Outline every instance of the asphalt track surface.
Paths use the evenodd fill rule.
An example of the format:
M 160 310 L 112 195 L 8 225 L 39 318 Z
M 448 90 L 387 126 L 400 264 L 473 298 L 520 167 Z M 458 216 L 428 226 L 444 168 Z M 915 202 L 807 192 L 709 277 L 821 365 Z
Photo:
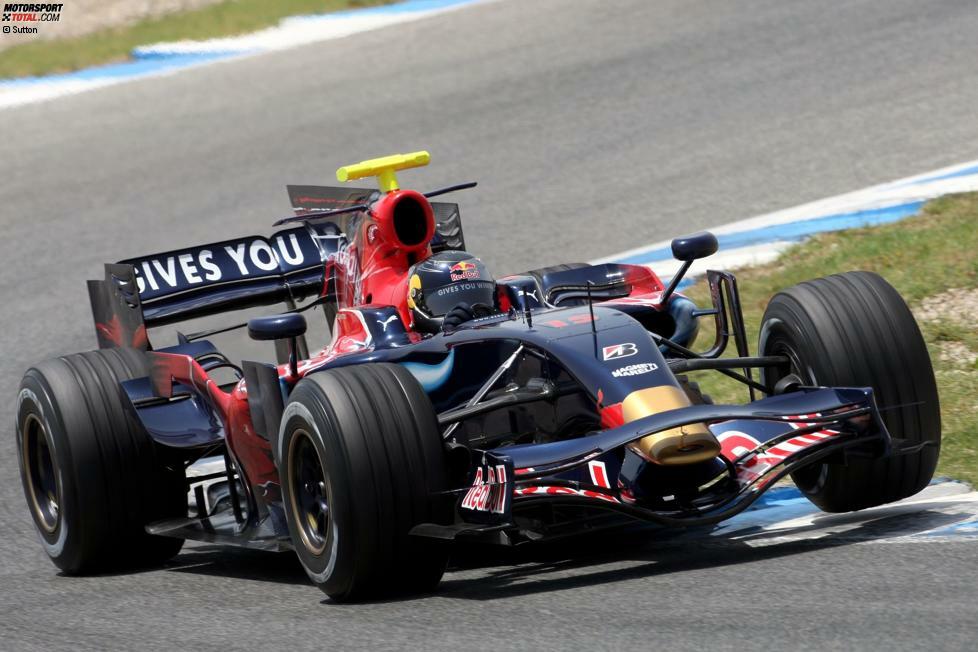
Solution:
M 94 346 L 83 279 L 100 277 L 103 261 L 251 232 L 268 233 L 271 219 L 286 213 L 285 183 L 328 183 L 336 166 L 387 153 L 428 148 L 434 157 L 429 169 L 404 174 L 403 181 L 424 188 L 475 178 L 481 186 L 461 197 L 468 246 L 501 273 L 603 254 L 961 161 L 978 156 L 978 6 L 973 2 L 747 2 L 502 0 L 371 33 L 0 112 L 0 275 L 2 363 L 0 417 L 8 431 L 0 477 L 0 649 L 113 649 L 570 648 L 921 648 L 974 649 L 978 616 L 978 542 L 901 543 L 872 528 L 865 537 L 800 538 L 757 548 L 720 541 L 662 544 L 646 533 L 537 550 L 479 565 L 477 555 L 464 553 L 436 596 L 355 606 L 334 606 L 309 584 L 290 557 L 190 547 L 166 569 L 94 578 L 60 578 L 37 545 L 17 477 L 12 431 L 15 388 L 26 366 L 45 357 Z M 901 528 L 925 528 L 911 518 Z

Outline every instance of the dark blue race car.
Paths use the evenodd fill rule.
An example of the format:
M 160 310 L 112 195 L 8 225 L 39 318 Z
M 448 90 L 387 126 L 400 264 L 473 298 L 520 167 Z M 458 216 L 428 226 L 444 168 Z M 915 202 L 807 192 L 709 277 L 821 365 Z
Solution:
M 18 396 L 17 438 L 25 495 L 43 545 L 55 564 L 69 574 L 164 562 L 188 539 L 269 550 L 294 550 L 312 580 L 334 599 L 359 599 L 393 591 L 433 589 L 444 572 L 453 542 L 476 541 L 515 545 L 641 520 L 671 528 L 718 523 L 744 510 L 775 482 L 789 474 L 802 492 L 826 512 L 857 510 L 904 498 L 921 490 L 933 476 L 940 447 L 939 399 L 927 350 L 911 313 L 896 291 L 878 275 L 856 271 L 802 283 L 775 295 L 764 313 L 756 356 L 749 351 L 735 276 L 723 271 L 706 272 L 713 305 L 699 308 L 676 289 L 692 263 L 717 251 L 717 239 L 707 232 L 672 241 L 673 254 L 683 265 L 667 285 L 643 266 L 567 264 L 497 278 L 465 248 L 458 206 L 429 199 L 472 183 L 424 193 L 399 188 L 394 171 L 428 163 L 425 152 L 368 161 L 338 170 L 340 182 L 376 175 L 380 190 L 291 185 L 293 215 L 271 237 L 246 237 L 107 264 L 105 280 L 88 282 L 100 349 L 41 362 L 26 373 Z M 206 332 L 182 335 L 170 346 L 152 346 L 146 329 L 224 312 L 284 303 L 287 311 Z M 208 337 L 238 327 L 277 346 L 278 360 L 233 362 Z M 746 404 L 715 405 L 686 374 L 708 370 L 744 383 Z M 333 335 L 328 347 L 308 354 L 305 313 L 320 306 Z M 695 342 L 702 320 L 712 323 L 713 341 L 698 347 Z

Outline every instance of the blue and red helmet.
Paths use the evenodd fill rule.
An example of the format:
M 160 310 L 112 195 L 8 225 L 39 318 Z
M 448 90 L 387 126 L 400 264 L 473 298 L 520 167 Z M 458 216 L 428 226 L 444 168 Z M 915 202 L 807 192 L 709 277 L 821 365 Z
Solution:
M 408 306 L 412 312 L 414 330 L 433 333 L 440 330 L 444 316 L 455 306 L 464 303 L 472 307 L 478 306 L 493 307 L 496 285 L 484 262 L 464 251 L 442 251 L 412 266 L 409 272 Z

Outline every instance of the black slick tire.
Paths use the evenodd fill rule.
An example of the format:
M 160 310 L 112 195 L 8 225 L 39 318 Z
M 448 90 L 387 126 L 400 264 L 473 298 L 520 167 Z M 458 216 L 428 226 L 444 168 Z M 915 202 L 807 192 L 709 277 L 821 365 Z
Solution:
M 361 600 L 393 593 L 426 591 L 437 587 L 447 563 L 448 548 L 443 544 L 408 535 L 412 527 L 424 522 L 451 523 L 453 500 L 438 494 L 447 488 L 447 472 L 444 448 L 432 405 L 418 382 L 403 366 L 388 364 L 363 364 L 315 373 L 298 382 L 284 411 L 277 452 L 287 522 L 296 552 L 310 579 L 335 601 Z
M 911 444 L 928 443 L 917 452 L 871 460 L 850 458 L 846 464 L 817 463 L 791 474 L 798 488 L 818 507 L 827 512 L 844 512 L 862 509 L 906 498 L 922 490 L 933 477 L 938 459 L 941 439 L 940 407 L 935 378 L 925 342 L 909 308 L 896 290 L 879 275 L 867 272 L 848 272 L 802 283 L 777 294 L 768 305 L 761 326 L 759 355 L 786 355 L 793 361 L 789 367 L 765 369 L 763 379 L 768 388 L 792 372 L 806 385 L 871 387 L 890 435 Z
M 187 501 L 182 465 L 171 471 L 160 461 L 156 446 L 135 416 L 126 407 L 121 381 L 147 376 L 147 360 L 141 352 L 130 349 L 106 349 L 47 360 L 26 371 L 18 397 L 16 438 L 22 481 L 29 508 L 44 547 L 53 563 L 68 574 L 85 574 L 158 564 L 176 555 L 184 541 L 178 539 L 146 534 L 145 525 L 156 520 L 186 516 Z

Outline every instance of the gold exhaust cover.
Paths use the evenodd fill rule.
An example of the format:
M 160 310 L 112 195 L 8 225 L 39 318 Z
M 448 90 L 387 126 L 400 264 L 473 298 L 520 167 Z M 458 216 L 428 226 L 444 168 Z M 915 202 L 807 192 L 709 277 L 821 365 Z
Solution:
M 663 465 L 676 465 L 691 464 L 709 460 L 720 454 L 720 444 L 716 438 L 703 423 L 693 423 L 646 436 L 628 445 L 632 450 L 648 461 Z M 622 414 L 625 423 L 654 414 L 692 405 L 689 399 L 681 388 L 669 385 L 663 385 L 634 391 L 625 398 L 622 404 Z

